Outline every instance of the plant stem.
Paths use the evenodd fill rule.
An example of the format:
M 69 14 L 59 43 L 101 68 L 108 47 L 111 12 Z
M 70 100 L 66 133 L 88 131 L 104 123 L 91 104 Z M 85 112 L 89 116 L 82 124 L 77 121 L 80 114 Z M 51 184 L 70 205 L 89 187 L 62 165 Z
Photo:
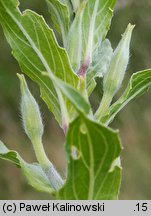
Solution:
M 33 141 L 34 150 L 35 150 L 36 157 L 43 170 L 47 176 L 50 182 L 50 183 L 54 189 L 58 191 L 62 186 L 63 186 L 64 182 L 60 175 L 55 168 L 46 155 L 45 151 L 43 147 L 42 141 L 39 139 L 37 139 Z

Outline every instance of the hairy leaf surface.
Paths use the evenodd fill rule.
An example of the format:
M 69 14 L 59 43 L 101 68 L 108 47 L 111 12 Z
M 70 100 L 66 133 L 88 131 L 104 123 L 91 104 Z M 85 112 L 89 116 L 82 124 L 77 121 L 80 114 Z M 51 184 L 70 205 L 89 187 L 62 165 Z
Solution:
M 17 167 L 21 168 L 28 181 L 31 186 L 40 191 L 46 192 L 49 193 L 53 193 L 54 191 L 51 187 L 51 186 L 47 178 L 47 177 L 41 168 L 39 164 L 35 163 L 36 164 L 30 164 L 24 161 L 16 151 L 10 150 L 0 141 L 0 158 L 6 160 L 7 160 L 11 162 L 17 166 Z
M 144 70 L 136 73 L 132 75 L 132 76 L 128 85 L 124 93 L 119 99 L 117 102 L 116 102 L 110 107 L 108 112 L 107 115 L 102 118 L 101 121 L 102 122 L 106 124 L 109 124 L 115 117 L 119 112 L 120 110 L 124 108 L 126 104 L 130 102 L 130 101 L 136 97 L 137 97 L 143 94 L 148 91 L 149 86 L 150 88 L 151 82 L 151 69 L 147 69 L 149 70 Z
M 59 194 L 60 199 L 94 200 L 109 199 L 117 199 L 120 184 L 121 176 L 121 169 L 118 163 L 114 163 L 119 156 L 121 149 L 118 133 L 101 125 L 97 123 L 84 118 L 80 117 L 73 122 L 70 126 L 69 131 L 67 137 L 66 148 L 68 155 L 68 174 L 67 181 L 65 185 L 61 190 Z
M 105 39 L 102 43 L 98 49 L 98 52 L 94 55 L 92 63 L 90 68 L 87 74 L 87 90 L 89 95 L 91 94 L 94 89 L 96 84 L 95 82 L 95 78 L 99 77 L 103 77 L 107 72 L 113 55 L 113 50 L 110 41 L 107 39 Z

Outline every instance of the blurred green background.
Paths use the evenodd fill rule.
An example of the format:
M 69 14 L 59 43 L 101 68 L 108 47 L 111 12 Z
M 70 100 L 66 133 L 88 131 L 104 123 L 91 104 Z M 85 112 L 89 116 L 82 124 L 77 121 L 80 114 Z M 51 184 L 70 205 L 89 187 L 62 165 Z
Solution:
M 148 93 L 140 98 L 136 99 L 123 110 L 111 126 L 114 128 L 119 128 L 124 149 L 122 154 L 123 176 L 122 185 L 120 195 L 120 199 L 151 199 L 151 90 Z M 15 74 L 20 71 L 18 64 L 11 54 L 11 50 L 5 39 L 1 27 L 0 29 L 0 138 L 10 149 L 15 149 L 29 162 L 35 161 L 34 153 L 31 145 L 23 130 L 20 114 L 20 96 L 19 83 Z M 135 30 L 133 34 L 131 46 L 131 56 L 123 88 L 127 83 L 132 73 L 147 68 L 151 68 L 151 0 L 144 1 L 140 0 L 117 0 L 117 5 L 114 17 L 112 22 L 112 26 L 108 36 L 115 48 L 128 23 L 136 24 Z M 52 199 L 46 194 L 40 193 L 35 191 L 27 184 L 26 180 L 19 169 L 7 162 L 0 160 L 0 199 Z M 63 172 L 66 163 L 65 159 L 64 144 L 64 137 L 62 132 L 56 123 L 53 117 L 49 112 L 46 106 L 39 97 L 39 90 L 35 84 L 28 80 L 29 85 L 32 92 L 35 96 L 40 105 L 43 116 L 45 127 L 44 144 L 49 156 L 60 172 Z M 40 0 L 20 0 L 22 11 L 26 8 L 30 8 L 43 15 L 49 24 L 52 24 L 44 1 Z M 97 88 L 92 100 L 94 108 L 99 100 L 100 90 Z M 118 93 L 121 94 L 122 90 Z

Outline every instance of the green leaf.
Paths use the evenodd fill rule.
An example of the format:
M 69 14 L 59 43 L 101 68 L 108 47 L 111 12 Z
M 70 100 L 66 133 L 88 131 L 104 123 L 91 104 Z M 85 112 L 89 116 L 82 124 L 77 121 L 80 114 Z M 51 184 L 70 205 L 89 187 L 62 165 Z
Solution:
M 58 199 L 81 200 L 94 200 L 117 199 L 121 178 L 121 169 L 116 159 L 120 157 L 121 147 L 119 139 L 118 133 L 97 123 L 81 117 L 77 119 L 70 125 L 69 130 L 67 136 L 66 149 L 68 157 L 68 175 L 67 180 L 64 186 L 60 191 L 58 195 Z
M 119 112 L 122 109 L 133 99 L 143 94 L 148 91 L 149 86 L 150 88 L 151 82 L 151 69 L 149 69 L 147 70 L 140 71 L 138 72 L 133 74 L 127 87 L 125 91 L 122 96 L 118 99 L 118 101 L 113 104 L 109 109 L 107 113 L 108 114 L 103 117 L 102 116 L 101 122 L 102 122 L 108 125 L 115 117 Z
M 55 116 L 55 117 L 61 125 L 61 109 L 57 94 L 55 85 L 48 76 L 44 76 L 43 73 L 53 74 L 60 79 L 66 82 L 77 89 L 78 81 L 78 77 L 73 71 L 69 62 L 68 56 L 65 50 L 59 46 L 57 42 L 53 32 L 47 25 L 42 17 L 32 11 L 26 10 L 23 15 L 19 10 L 18 6 L 19 2 L 16 0 L 0 0 L 0 22 L 4 30 L 5 35 L 13 51 L 13 54 L 19 63 L 22 71 L 26 74 L 40 86 L 41 91 L 41 95 L 44 100 L 48 106 Z M 68 110 L 72 107 L 67 100 L 66 102 Z
M 11 162 L 17 166 L 17 167 L 21 168 L 28 181 L 29 184 L 37 190 L 49 193 L 54 193 L 54 190 L 52 189 L 50 184 L 47 178 L 47 177 L 41 168 L 39 164 L 35 163 L 36 164 L 30 164 L 24 161 L 16 151 L 9 150 L 0 140 L 0 158 L 6 160 L 10 161 Z
M 61 36 L 65 45 L 66 42 L 66 39 L 70 24 L 70 20 L 71 6 L 70 2 L 66 0 L 46 0 L 46 1 L 48 5 L 49 11 L 51 15 L 52 20 L 55 28 Z
M 83 1 L 83 4 L 81 4 L 78 10 L 78 11 L 69 31 L 67 43 L 67 50 L 71 58 L 71 62 L 77 72 L 80 70 L 79 65 L 84 65 L 88 67 L 92 61 L 92 57 L 96 51 L 97 52 L 98 52 L 98 48 L 103 40 L 104 40 L 107 33 L 109 29 L 111 20 L 113 15 L 113 11 L 116 1 L 117 0 L 99 0 L 91 1 L 93 0 L 89 0 L 87 1 Z M 82 52 L 76 52 L 76 59 L 74 54 L 73 53 L 74 47 L 76 47 L 76 50 L 82 50 Z M 72 39 L 73 35 L 75 35 L 76 33 L 76 39 L 74 42 Z M 76 63 L 75 59 L 79 60 Z M 83 6 L 85 3 L 85 7 Z

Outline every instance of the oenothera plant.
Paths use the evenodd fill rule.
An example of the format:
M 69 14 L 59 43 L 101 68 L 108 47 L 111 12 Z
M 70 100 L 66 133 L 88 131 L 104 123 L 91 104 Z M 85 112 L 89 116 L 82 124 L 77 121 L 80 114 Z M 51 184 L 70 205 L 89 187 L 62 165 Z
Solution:
M 113 50 L 110 42 L 106 37 L 111 21 L 116 0 L 46 0 L 54 26 L 55 32 L 58 31 L 60 46 L 52 29 L 49 28 L 43 17 L 28 9 L 22 13 L 19 9 L 19 2 L 16 0 L 0 0 L 0 22 L 3 28 L 5 36 L 12 49 L 12 53 L 19 63 L 21 70 L 35 82 L 37 83 L 40 88 L 41 96 L 63 130 L 66 138 L 66 147 L 67 160 L 66 177 L 64 178 L 59 174 L 47 156 L 42 144 L 43 129 L 43 125 L 41 116 L 38 105 L 28 88 L 24 75 L 18 75 L 20 81 L 21 93 L 22 97 L 21 102 L 21 110 L 24 129 L 33 146 L 37 159 L 37 163 L 30 164 L 24 161 L 16 151 L 10 150 L 0 141 L 0 157 L 10 161 L 18 167 L 22 169 L 29 183 L 35 188 L 41 191 L 52 193 L 59 199 L 105 199 L 117 199 L 119 191 L 121 179 L 121 174 L 120 155 L 122 147 L 120 143 L 119 132 L 110 128 L 109 125 L 114 119 L 120 110 L 135 97 L 140 95 L 147 91 L 151 82 L 151 70 L 145 70 L 133 74 L 126 89 L 123 94 L 116 102 L 111 102 L 121 86 L 126 71 L 129 58 L 129 49 L 132 31 L 134 26 L 129 24 L 116 49 Z M 101 77 L 103 84 L 103 95 L 96 113 L 92 110 L 89 99 L 96 85 L 95 78 Z

